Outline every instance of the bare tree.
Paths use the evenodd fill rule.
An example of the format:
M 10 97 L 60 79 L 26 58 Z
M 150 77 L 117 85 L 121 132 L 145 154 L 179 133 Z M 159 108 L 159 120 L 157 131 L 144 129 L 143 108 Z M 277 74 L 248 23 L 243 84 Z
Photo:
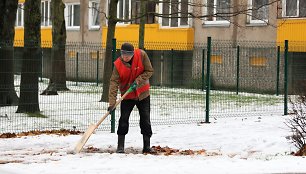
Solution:
M 52 48 L 51 52 L 52 68 L 52 72 L 48 87 L 44 90 L 42 94 L 45 95 L 57 95 L 57 91 L 63 91 L 68 90 L 68 89 L 66 85 L 66 76 L 65 57 L 66 33 L 66 28 L 65 24 L 64 11 L 65 6 L 62 0 L 52 0 L 51 2 L 52 20 Z
M 140 11 L 141 17 L 139 27 L 139 47 L 140 49 L 144 49 L 144 45 L 145 31 L 145 26 L 146 20 L 147 8 L 148 10 L 147 6 L 148 2 L 147 0 L 141 0 L 141 4 Z
M 41 35 L 40 31 L 41 27 L 41 15 L 40 10 L 41 0 L 26 0 L 24 7 L 24 51 L 22 63 L 22 67 L 20 89 L 20 98 L 18 106 L 17 113 L 27 113 L 25 112 L 34 113 L 40 111 L 39 107 L 38 94 L 38 85 L 39 69 L 41 61 Z
M 302 95 L 304 94 L 298 96 L 297 100 L 295 100 L 295 101 L 291 99 L 290 102 L 292 105 L 292 112 L 293 110 L 292 116 L 288 119 L 286 123 L 289 128 L 290 128 L 292 133 L 291 140 L 293 144 L 297 147 L 298 151 L 295 155 L 304 156 L 306 155 L 306 95 Z
M 114 38 L 115 32 L 116 23 L 119 21 L 117 17 L 117 8 L 118 0 L 110 0 L 109 8 L 108 25 L 106 46 L 105 59 L 104 65 L 103 84 L 103 91 L 101 101 L 108 102 L 108 96 L 110 79 L 112 71 L 112 39 Z
M 15 29 L 14 29 L 18 4 L 18 0 L 1 0 L 0 3 L 0 107 L 3 106 L 18 105 L 18 97 L 15 91 L 14 86 L 14 72 L 13 65 L 14 59 L 13 61 L 14 55 L 14 44 L 13 46 L 14 41 Z

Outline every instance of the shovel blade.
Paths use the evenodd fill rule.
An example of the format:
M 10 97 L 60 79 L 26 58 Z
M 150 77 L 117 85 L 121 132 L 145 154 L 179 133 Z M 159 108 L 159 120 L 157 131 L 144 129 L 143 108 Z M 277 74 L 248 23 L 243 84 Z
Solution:
M 96 128 L 96 125 L 95 124 L 91 124 L 86 131 L 82 137 L 77 144 L 74 150 L 75 153 L 79 153 L 82 149 L 84 145 L 85 145 L 89 138 L 92 134 Z

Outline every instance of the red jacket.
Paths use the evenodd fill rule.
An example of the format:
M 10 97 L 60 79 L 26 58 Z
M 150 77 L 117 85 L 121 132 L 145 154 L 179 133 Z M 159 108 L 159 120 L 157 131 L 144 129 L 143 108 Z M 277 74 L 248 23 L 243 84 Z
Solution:
M 128 90 L 130 86 L 135 80 L 138 76 L 144 72 L 144 68 L 141 57 L 141 53 L 139 49 L 135 49 L 137 50 L 134 50 L 134 56 L 133 58 L 131 67 L 127 67 L 127 66 L 123 64 L 122 60 L 121 60 L 118 58 L 114 63 L 115 66 L 118 71 L 120 78 L 119 83 L 120 81 L 119 87 L 120 93 L 121 91 L 121 96 Z M 135 99 L 143 92 L 149 90 L 150 86 L 149 81 L 146 81 L 148 82 L 144 85 L 140 87 L 137 87 L 136 90 L 128 94 L 125 98 L 126 99 Z

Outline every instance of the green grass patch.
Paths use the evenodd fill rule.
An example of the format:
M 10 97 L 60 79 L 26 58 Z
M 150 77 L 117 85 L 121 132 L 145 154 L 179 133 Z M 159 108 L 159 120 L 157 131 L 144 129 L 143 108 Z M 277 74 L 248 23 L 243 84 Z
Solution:
M 256 94 L 244 96 L 245 95 L 228 94 L 224 93 L 221 93 L 217 94 L 212 94 L 211 97 L 212 102 L 216 103 L 220 102 L 224 103 L 229 102 L 236 102 L 237 104 L 241 104 L 246 105 L 250 104 L 269 105 L 274 105 L 283 102 L 282 99 L 282 98 L 276 96 L 270 95 L 256 95 Z
M 246 93 L 242 94 L 242 93 L 237 95 L 232 92 L 216 91 L 212 90 L 210 94 L 210 100 L 212 104 L 224 103 L 233 103 L 238 106 L 243 105 L 249 105 L 253 104 L 262 105 L 274 105 L 283 102 L 282 98 L 278 96 L 266 94 L 266 95 L 251 93 Z M 205 92 L 199 92 L 199 90 L 191 90 L 187 92 L 184 90 L 179 89 L 173 90 L 156 89 L 152 89 L 151 91 L 152 95 L 156 98 L 165 98 L 170 100 L 185 101 L 192 101 L 203 102 L 206 100 L 206 96 Z
M 28 117 L 43 118 L 49 118 L 47 116 L 42 114 L 38 112 L 34 113 L 25 113 L 29 116 Z

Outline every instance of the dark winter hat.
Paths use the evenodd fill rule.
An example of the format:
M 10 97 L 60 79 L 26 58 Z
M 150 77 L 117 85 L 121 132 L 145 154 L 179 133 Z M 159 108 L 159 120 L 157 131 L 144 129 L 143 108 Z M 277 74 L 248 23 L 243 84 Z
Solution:
M 132 44 L 130 43 L 123 43 L 121 47 L 121 50 L 128 51 L 134 51 L 134 48 Z

